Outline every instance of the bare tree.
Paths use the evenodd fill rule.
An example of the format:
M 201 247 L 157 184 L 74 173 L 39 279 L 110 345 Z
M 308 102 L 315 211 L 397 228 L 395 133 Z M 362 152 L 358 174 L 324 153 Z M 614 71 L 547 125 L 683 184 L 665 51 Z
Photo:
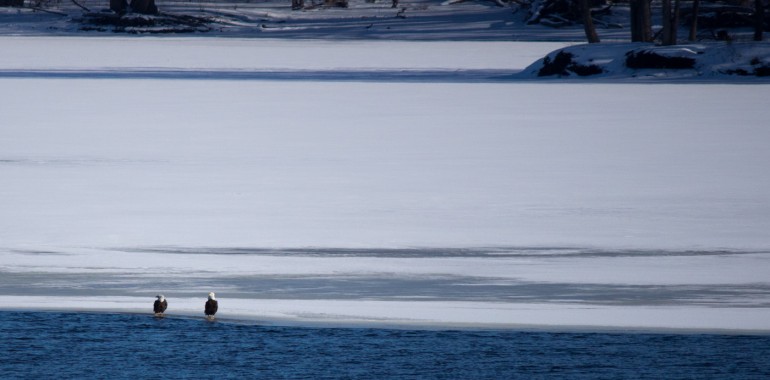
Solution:
M 662 0 L 662 45 L 675 45 L 677 42 L 677 32 L 679 21 L 680 0 L 675 0 L 675 1 L 672 7 L 672 0 Z
M 131 0 L 130 6 L 133 12 L 144 14 L 158 14 L 158 9 L 155 3 L 155 0 Z
M 128 5 L 127 0 L 110 0 L 110 9 L 114 12 L 122 15 L 126 12 Z
M 671 0 L 662 0 L 661 5 L 662 3 L 662 45 L 670 45 L 674 44 L 672 41 L 672 35 L 673 31 L 672 24 L 672 7 Z
M 764 7 L 763 0 L 755 0 L 755 22 L 754 41 L 763 41 L 764 17 L 765 19 L 764 12 Z
M 697 37 L 698 19 L 700 4 L 700 0 L 693 0 L 692 9 L 692 17 L 691 21 L 689 34 L 688 39 L 690 41 L 696 41 Z
M 652 40 L 651 19 L 650 0 L 630 0 L 631 22 L 631 33 L 633 42 L 651 42 Z
M 591 10 L 589 0 L 579 0 L 580 10 L 581 8 L 582 20 L 586 36 L 589 43 L 596 43 L 600 42 L 595 26 L 593 22 L 591 14 Z
M 681 0 L 674 0 L 674 7 L 671 24 L 671 45 L 676 44 L 678 40 L 678 29 L 680 17 Z

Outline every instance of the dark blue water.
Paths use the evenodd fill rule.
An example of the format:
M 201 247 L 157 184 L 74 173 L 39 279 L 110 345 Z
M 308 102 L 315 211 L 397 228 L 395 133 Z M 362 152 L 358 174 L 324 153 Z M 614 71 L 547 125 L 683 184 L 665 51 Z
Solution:
M 0 378 L 154 378 L 373 379 L 488 379 L 533 378 L 608 379 L 629 378 L 672 379 L 677 378 L 770 379 L 770 336 L 642 334 L 636 333 L 573 333 L 494 331 L 439 331 L 350 328 L 306 328 L 267 326 L 177 318 L 156 319 L 148 315 L 118 314 L 23 312 L 0 312 Z

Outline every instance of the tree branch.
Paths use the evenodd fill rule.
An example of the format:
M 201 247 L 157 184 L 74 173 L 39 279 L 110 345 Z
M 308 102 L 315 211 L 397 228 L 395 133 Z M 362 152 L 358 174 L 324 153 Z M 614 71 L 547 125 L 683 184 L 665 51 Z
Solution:
M 26 7 L 28 8 L 37 11 L 59 15 L 64 16 L 68 16 L 68 14 L 61 12 L 49 10 L 38 7 Z
M 73 3 L 80 8 L 86 11 L 87 12 L 92 12 L 88 8 L 80 4 L 75 0 L 72 0 Z

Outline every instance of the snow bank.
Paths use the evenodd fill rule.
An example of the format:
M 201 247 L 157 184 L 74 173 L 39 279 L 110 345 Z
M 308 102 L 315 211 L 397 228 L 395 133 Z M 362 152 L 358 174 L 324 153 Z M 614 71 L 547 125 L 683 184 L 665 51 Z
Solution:
M 658 46 L 641 43 L 610 43 L 578 45 L 556 50 L 526 68 L 519 76 L 525 78 L 582 78 L 620 80 L 695 80 L 699 81 L 720 79 L 724 80 L 754 82 L 761 81 L 766 83 L 770 77 L 770 45 L 762 42 L 716 42 L 709 43 L 669 46 Z

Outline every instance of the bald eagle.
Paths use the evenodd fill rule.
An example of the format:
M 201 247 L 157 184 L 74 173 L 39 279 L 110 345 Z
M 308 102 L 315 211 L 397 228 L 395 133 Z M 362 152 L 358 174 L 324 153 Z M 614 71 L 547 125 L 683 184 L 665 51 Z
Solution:
M 163 295 L 158 295 L 156 296 L 157 300 L 154 303 L 153 309 L 155 314 L 163 314 L 167 308 L 168 307 L 168 303 Z
M 205 315 L 210 318 L 214 318 L 213 317 L 216 313 L 218 309 L 218 302 L 215 297 L 215 293 L 211 292 L 212 293 L 209 293 L 207 302 L 205 304 Z

